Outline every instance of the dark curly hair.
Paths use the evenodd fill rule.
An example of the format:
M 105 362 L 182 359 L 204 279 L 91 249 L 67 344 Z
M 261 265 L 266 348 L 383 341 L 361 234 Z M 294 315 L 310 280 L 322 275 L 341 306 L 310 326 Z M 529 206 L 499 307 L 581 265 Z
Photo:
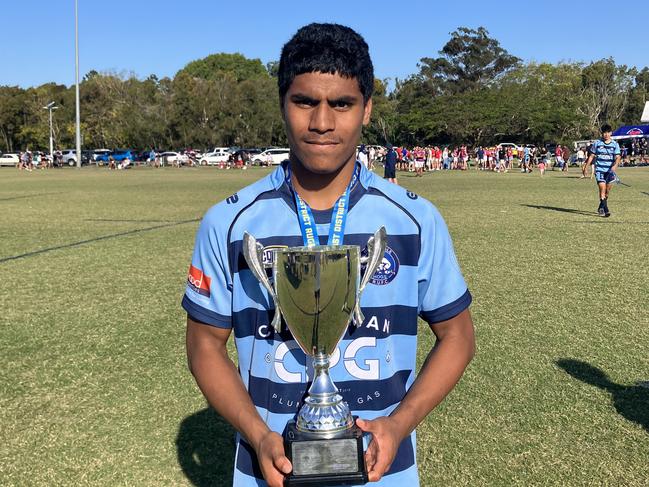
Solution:
M 356 78 L 365 103 L 371 98 L 374 85 L 373 65 L 370 57 L 367 43 L 359 34 L 350 28 L 339 24 L 323 23 L 313 23 L 300 28 L 297 32 L 283 47 L 279 64 L 278 77 L 278 85 L 281 102 L 295 77 L 301 74 L 317 72 L 321 73 L 336 74 L 349 78 Z

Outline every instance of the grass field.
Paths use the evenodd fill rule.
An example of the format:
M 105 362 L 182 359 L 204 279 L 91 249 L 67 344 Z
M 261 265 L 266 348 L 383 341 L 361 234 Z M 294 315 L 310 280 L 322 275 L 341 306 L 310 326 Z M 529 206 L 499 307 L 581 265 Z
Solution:
M 187 370 L 184 349 L 184 314 L 180 303 L 198 221 L 208 207 L 268 172 L 264 168 L 243 172 L 212 169 L 135 169 L 118 173 L 92 168 L 24 173 L 2 167 L 0 177 L 0 485 L 33 486 L 86 485 L 230 485 L 234 433 L 205 403 Z M 577 179 L 577 173 L 511 174 L 445 172 L 418 178 L 400 174 L 400 184 L 434 201 L 448 222 L 459 259 L 474 298 L 473 311 L 479 351 L 459 386 L 418 428 L 418 456 L 422 485 L 646 485 L 649 481 L 649 390 L 636 384 L 649 378 L 649 168 L 620 169 L 625 186 L 615 186 L 610 201 L 611 219 L 596 217 L 597 199 L 593 182 Z M 422 323 L 419 354 L 421 361 L 432 344 L 432 335 Z

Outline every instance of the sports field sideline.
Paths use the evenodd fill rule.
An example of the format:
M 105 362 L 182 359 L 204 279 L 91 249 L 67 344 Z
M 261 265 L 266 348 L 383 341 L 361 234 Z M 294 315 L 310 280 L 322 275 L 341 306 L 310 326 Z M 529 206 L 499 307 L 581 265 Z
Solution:
M 94 168 L 54 170 L 26 173 L 0 167 L 0 484 L 13 486 L 96 485 L 231 485 L 233 430 L 208 408 L 188 371 L 184 351 L 184 311 L 179 307 L 198 221 L 208 208 L 269 171 L 259 168 L 243 171 L 208 168 L 138 168 L 120 172 Z M 542 180 L 537 173 L 441 172 L 419 178 L 398 174 L 401 185 L 433 201 L 446 219 L 474 301 L 472 307 L 479 351 L 460 384 L 418 429 L 418 458 L 422 485 L 647 485 L 649 473 L 649 389 L 637 384 L 649 380 L 649 168 L 622 168 L 618 172 L 624 184 L 614 186 L 610 200 L 611 218 L 598 218 L 595 184 L 572 173 L 548 172 Z M 419 346 L 420 361 L 432 345 L 432 333 L 421 323 Z

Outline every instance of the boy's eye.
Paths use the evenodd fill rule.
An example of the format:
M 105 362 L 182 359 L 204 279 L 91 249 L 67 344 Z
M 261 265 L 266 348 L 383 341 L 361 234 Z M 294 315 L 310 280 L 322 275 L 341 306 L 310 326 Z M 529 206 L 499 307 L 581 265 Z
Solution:
M 350 103 L 346 101 L 336 101 L 332 103 L 332 107 L 334 108 L 345 109 L 350 107 Z
M 305 107 L 313 107 L 317 105 L 319 103 L 315 100 L 309 99 L 305 98 L 301 99 L 295 100 L 295 102 L 298 106 Z

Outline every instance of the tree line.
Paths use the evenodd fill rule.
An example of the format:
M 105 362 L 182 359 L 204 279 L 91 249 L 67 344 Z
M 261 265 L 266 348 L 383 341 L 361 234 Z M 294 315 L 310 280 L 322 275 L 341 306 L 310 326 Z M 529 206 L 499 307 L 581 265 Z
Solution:
M 638 123 L 645 100 L 649 100 L 649 69 L 619 65 L 611 58 L 591 62 L 525 63 L 505 50 L 482 26 L 476 29 L 461 27 L 450 34 L 450 39 L 434 57 L 421 58 L 415 73 L 405 79 L 387 80 L 375 79 L 372 122 L 363 131 L 363 142 L 370 144 L 491 144 L 503 141 L 526 143 L 563 142 L 597 137 L 599 125 L 607 122 L 614 125 Z M 92 148 L 204 148 L 218 146 L 281 146 L 286 144 L 279 106 L 276 81 L 277 61 L 265 65 L 258 59 L 249 59 L 239 54 L 219 53 L 191 62 L 170 78 L 151 75 L 143 80 L 131 73 L 88 73 L 80 84 L 82 144 Z M 73 147 L 75 134 L 75 91 L 73 86 L 48 83 L 25 89 L 14 86 L 0 86 L 0 151 L 14 151 L 26 148 L 46 148 L 49 144 L 49 113 L 42 108 L 53 100 L 59 108 L 54 113 L 53 131 L 57 147 Z

